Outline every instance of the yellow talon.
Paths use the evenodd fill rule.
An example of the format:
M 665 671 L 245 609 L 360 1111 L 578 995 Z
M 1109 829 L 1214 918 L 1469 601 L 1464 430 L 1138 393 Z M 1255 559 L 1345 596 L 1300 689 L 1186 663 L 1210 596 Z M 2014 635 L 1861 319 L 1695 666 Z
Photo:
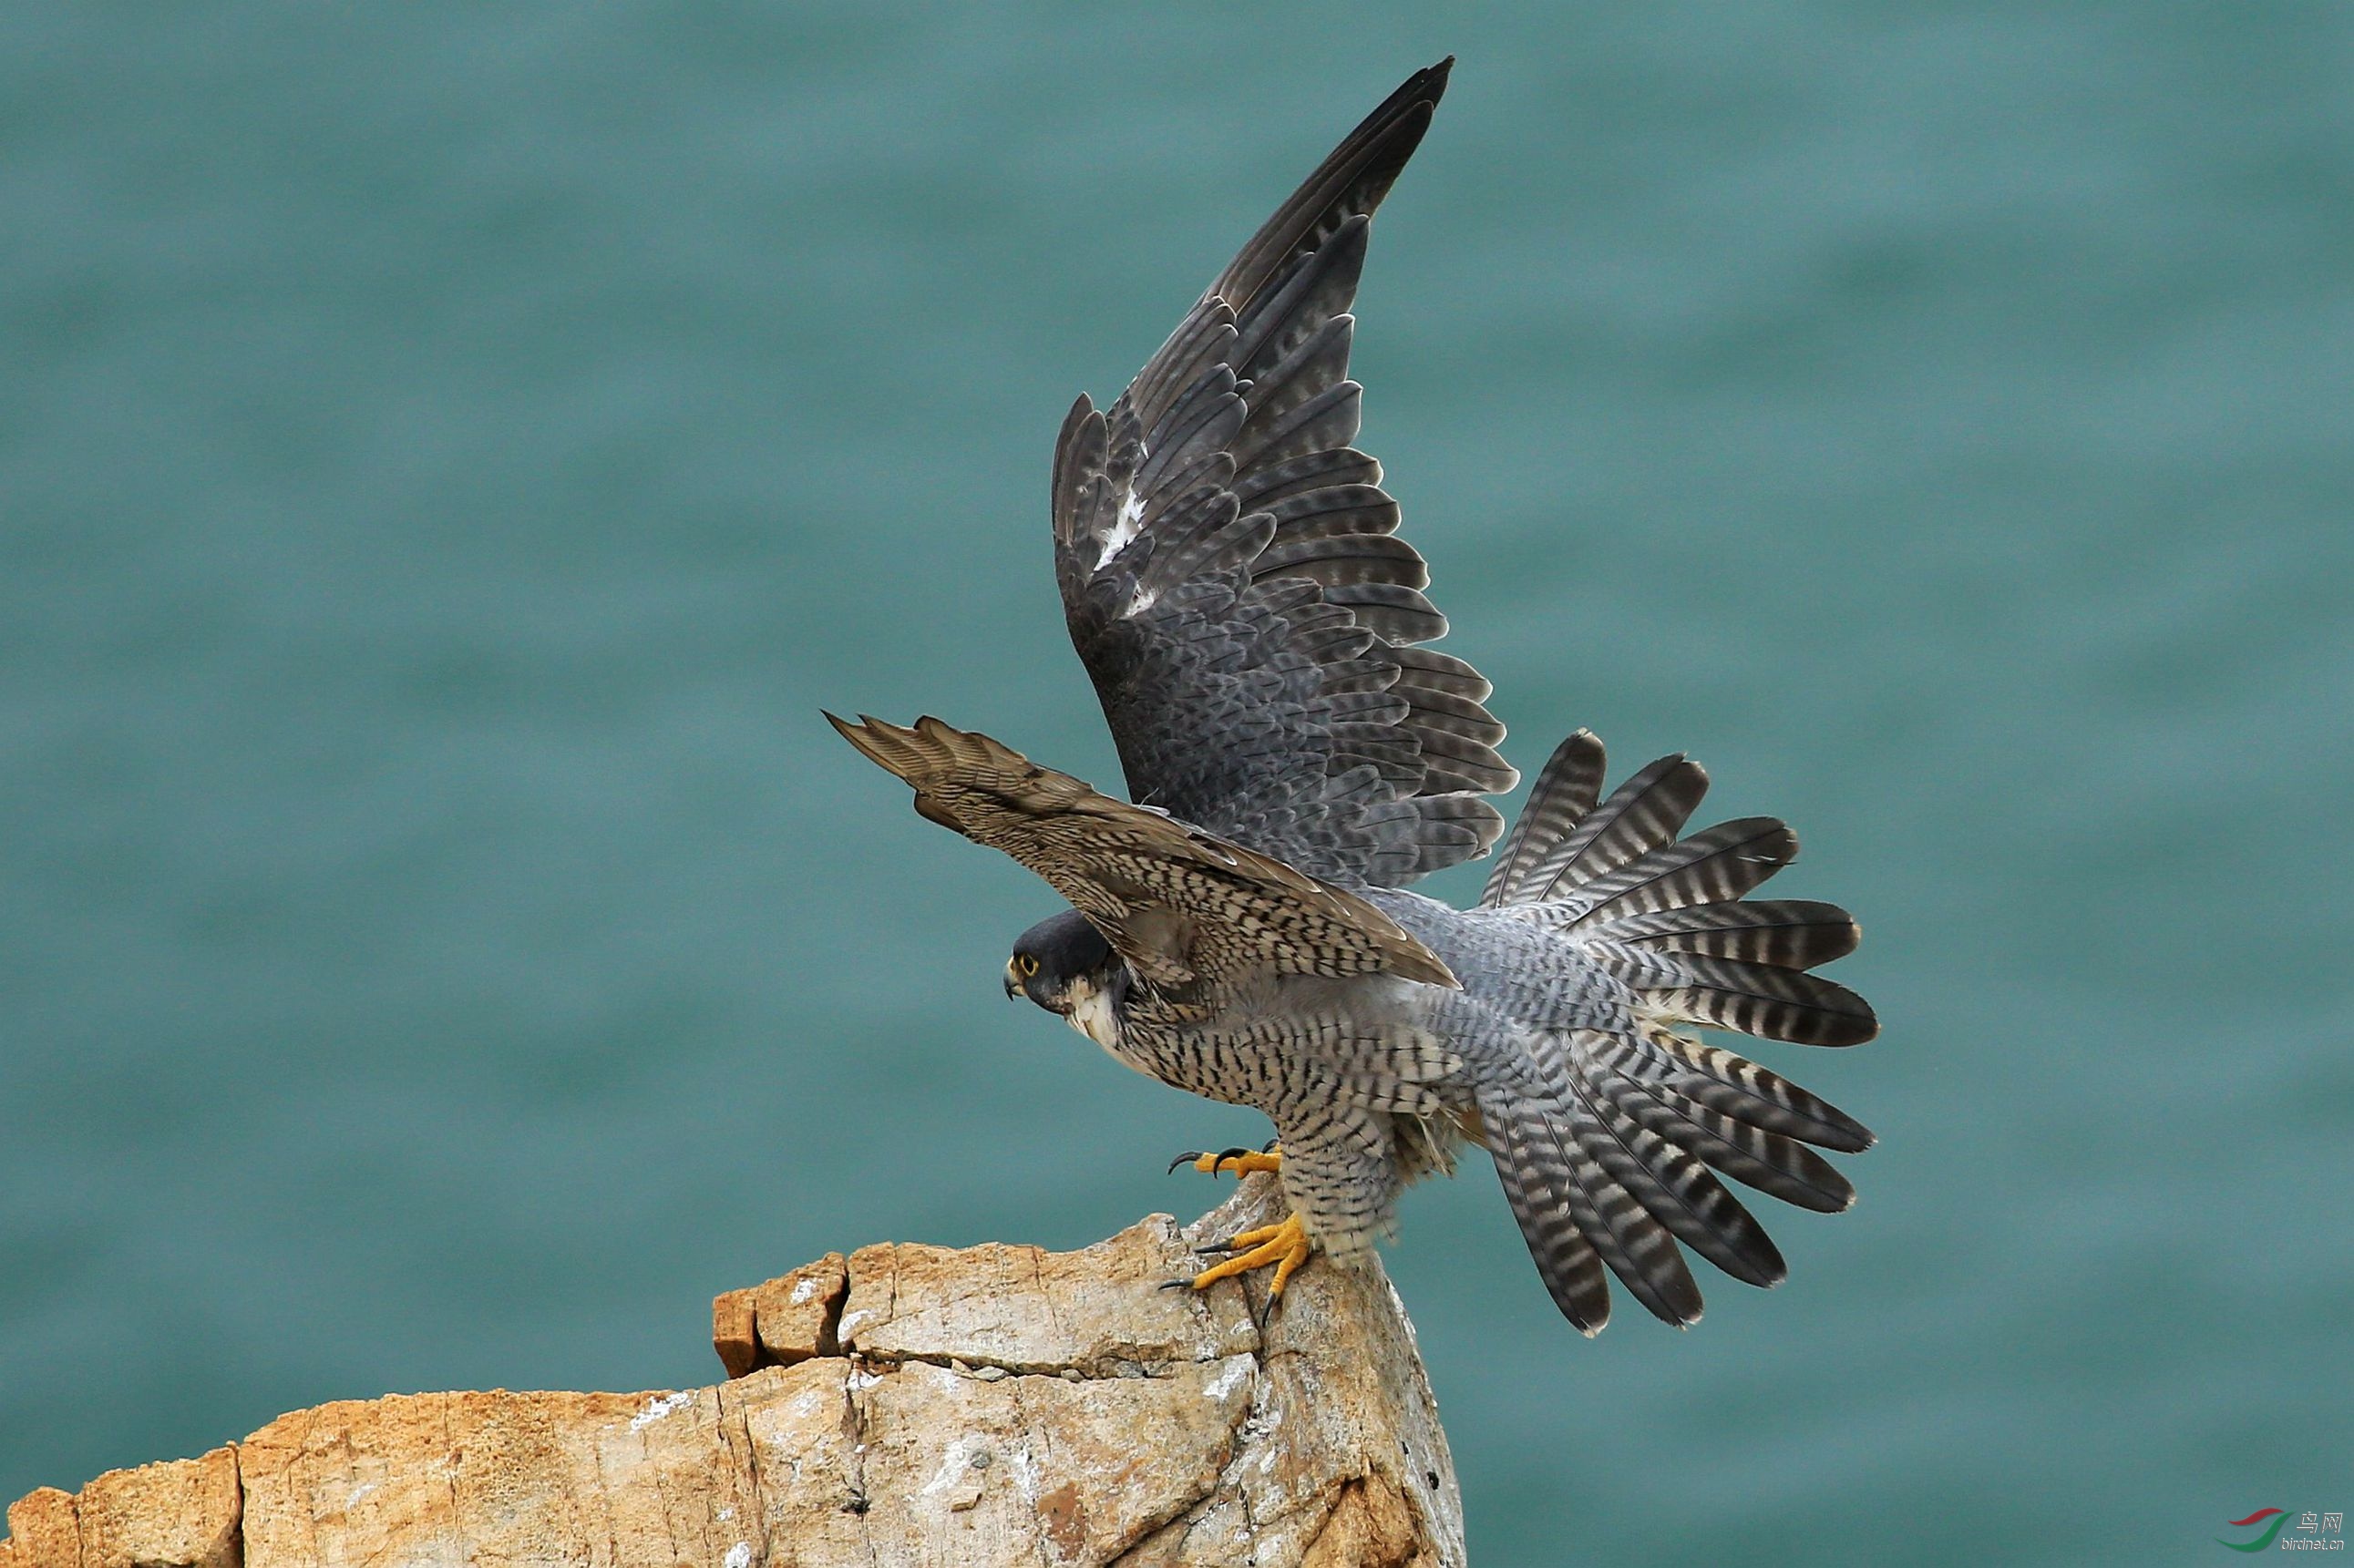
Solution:
M 1233 1237 L 1229 1246 L 1250 1249 L 1228 1258 L 1195 1277 L 1191 1285 L 1196 1290 L 1204 1289 L 1215 1282 L 1272 1265 L 1277 1270 L 1269 1289 L 1270 1298 L 1280 1298 L 1291 1275 L 1313 1255 L 1299 1215 L 1293 1213 L 1279 1224 L 1250 1230 Z
M 1191 1165 L 1198 1171 L 1214 1176 L 1230 1171 L 1239 1178 L 1252 1173 L 1280 1171 L 1282 1160 L 1279 1150 L 1271 1150 L 1264 1153 L 1230 1150 L 1221 1153 L 1203 1153 L 1193 1159 Z

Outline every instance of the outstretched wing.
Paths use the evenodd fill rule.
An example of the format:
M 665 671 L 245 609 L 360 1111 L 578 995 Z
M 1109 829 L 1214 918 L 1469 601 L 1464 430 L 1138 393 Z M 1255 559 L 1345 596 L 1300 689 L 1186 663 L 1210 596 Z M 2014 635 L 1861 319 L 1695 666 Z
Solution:
M 1418 72 L 1348 136 L 1243 249 L 1107 414 L 1081 397 L 1061 431 L 1052 483 L 1057 575 L 1072 637 L 1101 697 L 1133 798 L 1336 882 L 1391 886 L 1486 852 L 1503 824 L 1483 795 L 1511 789 L 1518 777 L 1493 749 L 1505 732 L 1482 705 L 1491 688 L 1467 662 L 1422 648 L 1447 627 L 1422 591 L 1428 575 L 1419 554 L 1395 536 L 1400 509 L 1380 487 L 1380 464 L 1350 445 L 1359 429 L 1359 385 L 1347 378 L 1355 294 L 1372 214 L 1424 135 L 1452 61 Z
M 1021 861 L 1083 913 L 1142 979 L 1172 994 L 1259 970 L 1337 977 L 1381 972 L 1452 988 L 1458 983 L 1442 960 L 1363 899 L 1157 810 L 1110 799 L 1075 778 L 1040 767 L 986 736 L 959 730 L 928 715 L 909 729 L 864 716 L 854 725 L 827 714 L 834 727 L 867 758 L 914 786 L 918 813 Z

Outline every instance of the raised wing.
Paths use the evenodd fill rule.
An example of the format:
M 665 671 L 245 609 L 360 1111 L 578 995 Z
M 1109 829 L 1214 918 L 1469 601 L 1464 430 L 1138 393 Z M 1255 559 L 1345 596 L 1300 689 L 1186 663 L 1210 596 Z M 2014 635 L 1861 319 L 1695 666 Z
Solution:
M 1071 634 L 1102 700 L 1133 799 L 1338 883 L 1391 886 L 1486 852 L 1503 825 L 1483 795 L 1511 789 L 1518 777 L 1493 749 L 1505 732 L 1482 705 L 1491 685 L 1466 662 L 1419 646 L 1443 635 L 1447 623 L 1424 595 L 1426 564 L 1396 534 L 1399 507 L 1379 486 L 1379 463 L 1350 445 L 1359 428 L 1359 385 L 1347 378 L 1356 291 L 1371 216 L 1425 133 L 1452 60 L 1417 73 L 1351 133 L 1247 244 L 1107 414 L 1081 397 L 1061 431 L 1052 486 L 1057 574 Z
M 1141 979 L 1172 996 L 1259 970 L 1337 977 L 1381 972 L 1453 989 L 1458 983 L 1443 961 L 1366 901 L 1260 853 L 1220 839 L 1158 810 L 1114 800 L 1069 776 L 1036 765 L 990 737 L 923 716 L 910 729 L 864 716 L 854 725 L 828 714 L 835 728 L 868 758 L 913 785 L 919 814 L 1012 856 L 1041 876 L 1091 921 Z

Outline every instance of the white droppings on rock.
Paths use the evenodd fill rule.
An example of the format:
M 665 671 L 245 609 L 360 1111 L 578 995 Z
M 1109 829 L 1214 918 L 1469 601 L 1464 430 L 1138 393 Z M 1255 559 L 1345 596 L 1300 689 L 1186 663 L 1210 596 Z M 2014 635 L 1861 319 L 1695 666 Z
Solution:
M 649 1425 L 663 1419 L 692 1402 L 695 1397 L 695 1391 L 682 1391 L 653 1399 L 631 1420 L 630 1425 L 632 1432 L 641 1431 Z
M 739 1541 L 728 1549 L 723 1560 L 723 1568 L 748 1568 L 752 1559 L 752 1549 L 748 1542 Z
M 1039 1494 L 1039 1474 L 1037 1461 L 1025 1445 L 1013 1448 L 1012 1457 L 1017 1489 L 1026 1505 L 1035 1507 Z
M 1249 1356 L 1238 1356 L 1227 1359 L 1224 1368 L 1204 1391 L 1205 1397 L 1221 1402 L 1232 1396 L 1237 1388 L 1253 1376 L 1257 1366 Z
M 970 1480 L 971 1460 L 965 1444 L 960 1442 L 949 1445 L 937 1471 L 919 1490 L 919 1497 L 929 1499 L 937 1496 L 952 1486 L 959 1486 Z
M 821 1284 L 816 1277 L 805 1277 L 796 1284 L 789 1297 L 789 1304 L 795 1306 L 804 1305 L 817 1294 Z

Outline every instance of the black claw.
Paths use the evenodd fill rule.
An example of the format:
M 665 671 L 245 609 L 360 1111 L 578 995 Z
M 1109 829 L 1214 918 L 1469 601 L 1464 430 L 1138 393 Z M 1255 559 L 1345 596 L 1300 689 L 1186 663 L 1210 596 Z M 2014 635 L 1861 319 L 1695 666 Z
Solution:
M 1165 1173 L 1172 1173 L 1181 1166 L 1202 1159 L 1203 1150 L 1182 1152 L 1172 1161 Z
M 1161 1283 L 1157 1288 L 1163 1291 L 1192 1288 L 1192 1281 L 1188 1279 L 1176 1279 Z
M 1238 1160 L 1254 1151 L 1243 1147 L 1232 1147 L 1220 1151 L 1214 1166 L 1213 1174 L 1222 1174 L 1224 1164 L 1229 1160 Z

